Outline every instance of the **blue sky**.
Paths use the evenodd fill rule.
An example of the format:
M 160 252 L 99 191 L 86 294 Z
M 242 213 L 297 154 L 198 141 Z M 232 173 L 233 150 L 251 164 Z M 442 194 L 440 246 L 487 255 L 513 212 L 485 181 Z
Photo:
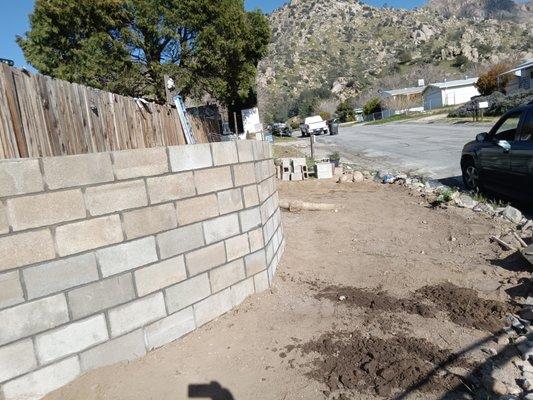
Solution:
M 23 66 L 26 64 L 21 51 L 15 41 L 16 35 L 21 35 L 28 30 L 28 14 L 32 11 L 33 5 L 33 0 L 0 0 L 0 6 L 2 10 L 0 14 L 0 58 L 6 58 L 14 60 L 17 66 Z M 416 7 L 421 5 L 426 2 L 422 0 L 367 0 L 366 3 L 377 6 L 381 6 L 386 3 L 390 6 L 408 8 Z M 269 12 L 285 3 L 285 0 L 245 0 L 247 8 L 251 9 L 255 8 L 259 8 L 266 12 Z

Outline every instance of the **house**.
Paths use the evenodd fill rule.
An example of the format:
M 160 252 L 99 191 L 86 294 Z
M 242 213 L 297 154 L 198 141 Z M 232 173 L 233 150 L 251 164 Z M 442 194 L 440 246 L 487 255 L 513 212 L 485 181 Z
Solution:
M 462 104 L 470 101 L 472 97 L 481 95 L 475 85 L 478 79 L 477 77 L 475 78 L 469 78 L 461 80 L 448 81 L 430 84 L 423 90 L 424 104 L 424 108 L 427 110 L 454 105 Z
M 404 88 L 400 89 L 386 90 L 380 92 L 380 96 L 385 107 L 388 109 L 394 110 L 398 112 L 409 111 L 423 111 L 422 103 L 423 104 L 422 96 L 425 86 L 421 85 L 422 86 Z
M 528 59 L 523 63 L 519 65 L 515 68 L 505 72 L 498 77 L 501 83 L 501 78 L 505 75 L 509 75 L 509 80 L 505 87 L 500 87 L 503 85 L 499 85 L 501 90 L 508 94 L 510 94 L 519 90 L 522 89 L 526 90 L 533 89 L 533 59 Z

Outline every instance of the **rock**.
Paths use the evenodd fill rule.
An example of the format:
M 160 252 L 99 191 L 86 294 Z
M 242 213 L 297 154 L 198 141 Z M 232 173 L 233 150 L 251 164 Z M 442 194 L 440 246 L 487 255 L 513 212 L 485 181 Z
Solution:
M 477 212 L 482 212 L 490 215 L 494 215 L 495 213 L 494 206 L 493 208 L 490 204 L 484 203 L 479 203 L 472 209 Z
M 518 352 L 519 351 L 522 355 L 523 360 L 528 360 L 532 355 L 533 357 L 533 342 L 529 341 L 525 341 L 517 345 Z
M 477 206 L 478 202 L 476 201 L 470 196 L 466 194 L 462 194 L 454 200 L 457 206 L 464 208 L 472 209 Z
M 364 170 L 366 171 L 363 171 L 363 175 L 366 179 L 370 179 L 372 177 L 372 173 L 368 171 Z
M 343 174 L 345 175 L 341 175 L 337 181 L 337 183 L 341 183 L 352 182 L 353 180 L 353 175 L 351 174 Z
M 507 206 L 503 211 L 502 216 L 503 214 L 503 217 L 516 224 L 520 223 L 523 217 L 523 214 L 517 209 L 511 206 Z
M 388 174 L 384 176 L 383 175 L 382 182 L 386 184 L 393 184 L 395 181 L 396 180 L 394 176 L 389 174 Z
M 429 179 L 425 184 L 426 189 L 429 190 L 440 190 L 444 185 L 438 181 L 437 180 Z
M 508 345 L 509 343 L 509 338 L 505 335 L 501 335 L 503 336 L 498 337 L 497 342 L 497 344 L 501 346 Z
M 363 182 L 365 178 L 364 177 L 363 173 L 362 173 L 359 171 L 354 171 L 353 176 L 353 182 L 358 183 Z
M 490 388 L 492 391 L 493 392 L 498 395 L 504 395 L 508 394 L 508 389 L 506 385 L 502 381 L 498 380 L 494 380 Z
M 525 319 L 526 320 L 533 321 L 533 308 L 530 306 L 523 308 L 521 312 L 520 313 L 521 318 Z
M 345 301 L 347 297 L 343 295 L 339 296 L 339 301 Z
M 533 393 L 529 393 L 527 394 L 522 398 L 525 400 L 533 400 Z

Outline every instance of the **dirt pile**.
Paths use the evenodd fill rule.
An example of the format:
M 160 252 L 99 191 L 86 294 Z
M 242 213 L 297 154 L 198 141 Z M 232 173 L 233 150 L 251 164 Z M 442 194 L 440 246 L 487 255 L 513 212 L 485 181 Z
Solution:
M 454 375 L 443 373 L 435 373 L 437 369 L 453 365 L 458 363 L 451 351 L 441 349 L 424 339 L 405 337 L 396 337 L 388 339 L 373 337 L 363 337 L 360 332 L 355 331 L 351 333 L 330 333 L 322 335 L 319 339 L 307 343 L 301 346 L 301 350 L 305 353 L 317 353 L 322 356 L 314 362 L 316 369 L 309 373 L 311 377 L 327 385 L 330 391 L 335 391 L 341 389 L 363 392 L 374 392 L 381 396 L 387 396 L 396 391 L 416 388 L 421 391 L 429 392 L 461 386 L 461 380 Z
M 353 287 L 333 286 L 328 286 L 314 296 L 319 299 L 324 298 L 333 301 L 341 301 L 349 306 L 354 306 L 369 309 L 375 311 L 383 311 L 395 313 L 398 312 L 404 312 L 430 318 L 436 315 L 434 308 L 418 300 L 406 299 L 401 299 L 391 296 L 386 291 L 363 289 Z
M 450 320 L 455 323 L 462 326 L 493 332 L 497 332 L 504 327 L 504 319 L 507 315 L 518 311 L 516 307 L 512 305 L 492 300 L 487 300 L 480 298 L 475 290 L 456 286 L 450 283 L 444 283 L 433 286 L 427 286 L 420 289 L 415 292 L 415 296 L 422 299 L 430 301 L 439 309 L 447 313 Z

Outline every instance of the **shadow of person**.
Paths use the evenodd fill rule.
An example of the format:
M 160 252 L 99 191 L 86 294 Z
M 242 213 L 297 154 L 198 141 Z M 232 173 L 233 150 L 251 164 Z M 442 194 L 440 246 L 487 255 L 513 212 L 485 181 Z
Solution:
M 189 398 L 208 398 L 214 400 L 234 400 L 234 398 L 230 391 L 224 388 L 216 381 L 213 381 L 208 384 L 190 384 L 188 387 L 188 394 Z

